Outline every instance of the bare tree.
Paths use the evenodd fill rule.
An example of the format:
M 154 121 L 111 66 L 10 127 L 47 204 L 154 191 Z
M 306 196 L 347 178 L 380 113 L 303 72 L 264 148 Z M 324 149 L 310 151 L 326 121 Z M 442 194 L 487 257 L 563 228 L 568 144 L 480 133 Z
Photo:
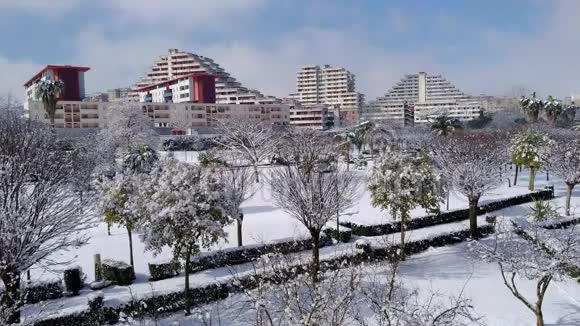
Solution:
M 71 154 L 60 147 L 56 134 L 43 125 L 22 118 L 7 107 L 3 107 L 0 120 L 0 277 L 6 291 L 0 295 L 0 304 L 13 312 L 2 323 L 17 323 L 20 318 L 19 310 L 22 304 L 20 293 L 20 275 L 34 265 L 48 268 L 59 263 L 50 256 L 58 251 L 80 246 L 86 242 L 85 231 L 92 226 L 93 216 L 88 212 L 81 213 L 80 209 L 83 204 L 75 194 L 71 185 L 70 170 L 75 163 Z
M 263 163 L 266 159 L 271 159 L 278 143 L 276 134 L 270 125 L 255 120 L 249 119 L 236 118 L 221 122 L 219 130 L 222 136 L 215 140 L 216 143 L 229 150 L 239 154 L 241 158 L 247 161 L 254 169 L 256 182 L 259 182 L 259 175 L 258 166 Z
M 580 183 L 580 137 L 577 132 L 560 130 L 551 132 L 549 144 L 544 147 L 544 151 L 540 154 L 543 162 L 549 169 L 562 178 L 563 178 L 567 186 L 566 211 L 566 216 L 570 215 L 570 210 L 572 193 L 575 186 Z
M 123 155 L 129 152 L 130 150 L 139 145 L 146 145 L 152 148 L 157 148 L 159 137 L 157 133 L 153 130 L 153 124 L 151 120 L 139 105 L 139 103 L 124 100 L 115 103 L 107 114 L 107 128 L 103 129 L 101 133 L 101 141 L 106 142 L 110 142 L 115 149 Z
M 293 145 L 288 145 L 293 156 L 292 160 L 296 163 L 272 169 L 270 179 L 273 199 L 276 205 L 283 209 L 307 228 L 312 238 L 313 248 L 312 277 L 316 280 L 319 269 L 319 256 L 320 234 L 325 224 L 353 205 L 357 193 L 358 179 L 353 173 L 346 171 L 341 165 L 329 163 L 326 154 L 332 151 L 334 147 L 330 139 L 328 143 L 320 142 L 320 136 L 314 131 L 305 131 L 301 138 L 306 141 Z M 324 147 L 330 145 L 330 149 Z
M 523 219 L 516 219 L 516 223 L 512 224 L 508 222 L 496 224 L 496 233 L 492 238 L 472 243 L 472 249 L 478 259 L 497 263 L 501 272 L 503 283 L 522 304 L 535 314 L 537 326 L 544 326 L 542 306 L 544 298 L 550 284 L 554 281 L 562 280 L 565 276 L 570 263 L 578 262 L 580 258 L 580 234 L 572 227 L 568 229 L 548 229 L 544 228 L 543 222 L 534 222 Z M 536 282 L 535 299 L 531 298 L 519 289 L 518 281 L 521 277 Z
M 300 272 L 300 261 L 280 254 L 271 254 L 263 257 L 254 264 L 255 286 L 248 286 L 244 288 L 243 284 L 248 284 L 238 277 L 234 283 L 242 287 L 245 296 L 253 305 L 255 312 L 255 326 L 291 326 L 295 325 L 314 326 L 341 326 L 354 325 L 357 299 L 357 291 L 361 273 L 357 267 L 348 267 L 322 273 L 319 282 L 315 282 L 307 275 Z
M 243 246 L 242 235 L 242 225 L 244 217 L 241 207 L 243 203 L 254 195 L 258 188 L 253 180 L 253 174 L 249 167 L 243 166 L 243 162 L 230 153 L 220 153 L 219 156 L 223 158 L 219 160 L 224 163 L 221 169 L 222 181 L 224 188 L 224 193 L 225 199 L 223 205 L 225 213 L 233 220 L 237 222 L 237 234 L 238 246 Z
M 445 139 L 440 139 L 434 143 L 433 150 L 438 165 L 442 170 L 446 180 L 450 183 L 451 188 L 467 197 L 469 204 L 469 214 L 471 237 L 477 238 L 477 213 L 479 200 L 481 196 L 498 187 L 501 182 L 501 167 L 507 160 L 507 151 L 504 137 L 501 132 L 477 131 L 460 133 L 450 136 Z

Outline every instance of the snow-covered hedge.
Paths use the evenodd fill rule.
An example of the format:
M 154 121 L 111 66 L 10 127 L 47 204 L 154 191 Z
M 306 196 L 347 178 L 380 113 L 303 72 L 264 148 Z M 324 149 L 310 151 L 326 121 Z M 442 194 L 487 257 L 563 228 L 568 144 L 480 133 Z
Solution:
M 63 296 L 63 289 L 62 280 L 58 279 L 56 280 L 44 281 L 31 283 L 26 285 L 22 290 L 24 302 L 28 304 L 33 304 L 42 301 L 60 298 Z
M 329 237 L 331 237 L 342 242 L 349 242 L 352 236 L 352 231 L 350 228 L 343 226 L 340 227 L 337 235 L 336 228 L 334 225 L 331 227 L 329 227 L 323 230 L 324 234 Z
M 546 189 L 527 194 L 487 203 L 479 206 L 478 214 L 482 214 L 499 210 L 509 207 L 541 199 L 544 200 L 554 198 L 554 189 L 546 187 Z M 438 225 L 462 221 L 468 219 L 469 209 L 462 209 L 423 217 L 410 219 L 407 224 L 407 230 L 413 230 Z M 359 236 L 377 236 L 395 233 L 400 231 L 400 221 L 394 221 L 389 223 L 376 225 L 363 225 L 350 222 L 345 222 L 340 224 L 351 229 L 353 234 Z
M 173 277 L 177 275 L 181 269 L 181 265 L 177 262 L 173 260 L 169 260 L 165 261 L 148 263 L 148 266 L 151 277 L 150 280 L 152 281 L 161 280 Z
M 192 273 L 209 269 L 246 263 L 253 261 L 265 254 L 274 253 L 288 254 L 302 251 L 312 249 L 312 242 L 310 238 L 301 240 L 289 239 L 282 239 L 266 244 L 260 244 L 229 248 L 217 251 L 213 251 L 201 254 L 192 259 L 190 271 Z M 330 236 L 326 234 L 322 234 L 320 241 L 321 247 L 330 243 Z
M 405 252 L 407 255 L 414 254 L 424 251 L 431 247 L 439 247 L 459 243 L 464 241 L 470 237 L 470 229 L 466 229 L 460 231 L 434 236 L 430 238 L 410 242 L 405 245 Z M 400 249 L 399 245 L 389 246 L 381 244 L 379 245 L 366 242 L 357 243 L 357 248 L 363 250 L 368 255 L 375 258 L 393 257 L 396 252 Z M 494 232 L 494 226 L 488 223 L 487 225 L 479 226 L 478 231 L 479 235 L 483 237 Z
M 104 279 L 112 282 L 118 285 L 128 285 L 132 284 L 133 280 L 135 279 L 135 275 L 134 270 L 132 266 L 124 262 L 110 259 L 105 259 L 102 263 L 102 275 Z

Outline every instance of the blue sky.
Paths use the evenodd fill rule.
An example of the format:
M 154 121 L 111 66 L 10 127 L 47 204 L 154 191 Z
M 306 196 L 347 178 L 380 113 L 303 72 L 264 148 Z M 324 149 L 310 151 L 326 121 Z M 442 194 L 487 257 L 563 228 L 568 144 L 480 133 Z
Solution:
M 5 72 L 0 77 L 0 93 L 11 92 L 20 97 L 22 83 L 34 72 L 46 64 L 63 64 L 86 65 L 93 69 L 85 75 L 88 92 L 131 84 L 139 78 L 156 57 L 173 47 L 212 57 L 245 85 L 273 95 L 282 96 L 294 91 L 295 73 L 302 64 L 330 64 L 345 67 L 357 75 L 357 88 L 371 99 L 386 92 L 403 74 L 424 71 L 443 74 L 460 88 L 472 94 L 507 94 L 523 87 L 561 96 L 580 92 L 580 1 L 572 0 L 453 0 L 369 1 L 325 0 L 173 0 L 155 1 L 133 0 L 0 0 L 0 69 Z

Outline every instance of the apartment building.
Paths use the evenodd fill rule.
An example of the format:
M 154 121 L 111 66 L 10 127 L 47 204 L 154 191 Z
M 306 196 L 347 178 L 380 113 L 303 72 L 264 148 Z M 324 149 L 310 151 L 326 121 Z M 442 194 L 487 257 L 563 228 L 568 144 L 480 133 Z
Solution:
M 176 122 L 183 128 L 190 130 L 213 128 L 230 119 L 251 119 L 257 122 L 264 122 L 279 126 L 290 126 L 289 104 L 261 105 L 219 104 L 195 103 L 151 103 L 147 102 L 137 103 L 132 102 L 128 105 L 138 105 L 151 119 L 152 126 L 161 130 L 161 133 L 167 133 L 171 130 L 176 128 Z M 109 112 L 122 103 L 117 102 L 59 101 L 55 116 L 55 128 L 106 128 Z M 41 101 L 28 101 L 28 116 L 32 119 L 50 123 Z
M 160 56 L 151 66 L 149 70 L 133 87 L 133 91 L 130 96 L 137 101 L 139 98 L 139 89 L 152 85 L 183 77 L 187 75 L 203 73 L 215 76 L 215 83 L 216 103 L 223 104 L 272 104 L 281 103 L 281 100 L 270 96 L 265 96 L 258 91 L 245 88 L 233 77 L 218 64 L 210 58 L 176 49 L 169 49 L 168 53 Z
M 340 110 L 341 120 L 348 124 L 354 124 L 358 123 L 359 113 L 364 102 L 364 96 L 356 91 L 355 75 L 343 68 L 338 68 L 327 65 L 321 67 L 317 65 L 303 66 L 298 73 L 296 78 L 297 92 L 289 95 L 290 97 L 298 101 L 305 107 L 321 104 L 328 104 L 333 106 Z
M 481 105 L 478 101 L 462 92 L 441 75 L 429 75 L 423 71 L 418 73 L 406 75 L 383 96 L 376 99 L 364 107 L 361 119 L 366 121 L 383 122 L 390 122 L 402 125 L 409 125 L 411 116 L 414 124 L 427 123 L 433 116 L 445 114 L 463 121 L 471 120 L 478 117 L 482 111 Z
M 327 104 L 317 104 L 304 106 L 294 99 L 285 99 L 284 103 L 289 105 L 289 110 L 290 126 L 298 128 L 305 128 L 317 130 L 328 130 L 339 124 L 339 120 L 336 108 L 334 106 Z
M 138 93 L 140 102 L 173 103 L 191 102 L 194 103 L 216 103 L 215 82 L 215 75 L 200 73 L 194 73 L 170 80 L 157 83 L 136 89 L 134 90 Z

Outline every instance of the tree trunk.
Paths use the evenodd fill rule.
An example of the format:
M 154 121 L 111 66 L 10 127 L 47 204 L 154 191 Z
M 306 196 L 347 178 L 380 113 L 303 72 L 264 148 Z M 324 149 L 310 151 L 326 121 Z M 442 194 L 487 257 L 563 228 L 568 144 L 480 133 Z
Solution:
M 544 326 L 543 314 L 541 308 L 541 306 L 537 306 L 536 304 L 536 308 L 535 313 L 537 319 L 536 324 L 536 326 Z
M 1 301 L 0 302 L 1 305 L 8 308 L 8 315 L 6 320 L 8 324 L 16 324 L 20 322 L 21 291 L 21 277 L 19 271 L 7 271 L 2 278 L 5 288 L 5 293 L 0 294 Z
M 534 168 L 530 168 L 530 174 L 529 187 L 529 191 L 534 191 L 535 174 L 535 170 Z
M 571 200 L 573 189 L 575 185 L 573 184 L 567 184 L 567 190 L 566 201 L 566 205 L 565 210 L 566 216 L 570 216 L 570 212 Z
M 133 268 L 134 266 L 133 249 L 132 232 L 131 228 L 130 227 L 126 227 L 127 231 L 129 240 L 130 261 L 130 264 Z
M 107 223 L 107 232 L 108 236 L 111 236 L 111 230 L 110 232 L 111 226 L 111 224 L 109 223 Z
M 513 185 L 515 186 L 517 185 L 517 181 L 519 169 L 519 165 L 516 165 L 515 174 L 514 181 Z
M 449 211 L 450 194 L 450 191 L 448 188 L 447 192 L 446 201 L 446 210 Z
M 185 306 L 186 316 L 191 314 L 191 300 L 190 293 L 189 274 L 190 268 L 191 252 L 189 246 L 188 246 L 186 250 L 185 263 L 185 275 L 184 296 L 184 300 Z
M 347 149 L 346 154 L 347 167 L 347 171 L 349 171 L 349 166 L 350 162 L 349 164 L 350 158 L 350 145 Z
M 549 181 L 549 172 L 550 171 L 546 170 L 546 181 Z
M 241 213 L 240 212 L 239 217 L 237 220 L 237 235 L 238 247 L 240 247 L 243 245 L 242 236 L 242 232 L 243 214 Z
M 260 182 L 258 168 L 256 164 L 254 167 L 254 171 L 255 175 L 256 183 L 259 183 Z
M 318 280 L 318 274 L 320 267 L 319 255 L 320 235 L 320 231 L 317 231 L 313 230 L 315 231 L 310 231 L 312 239 L 312 253 L 313 257 L 312 264 L 312 269 L 311 274 L 313 282 L 317 282 Z
M 402 217 L 401 219 L 400 230 L 400 241 L 401 239 L 400 248 L 400 260 L 403 261 L 406 259 L 405 248 L 405 236 L 406 222 L 406 218 Z M 403 216 L 403 214 L 400 215 Z
M 469 212 L 470 230 L 470 234 L 472 239 L 476 239 L 478 238 L 477 225 L 477 214 L 478 202 L 479 198 L 469 198 Z

